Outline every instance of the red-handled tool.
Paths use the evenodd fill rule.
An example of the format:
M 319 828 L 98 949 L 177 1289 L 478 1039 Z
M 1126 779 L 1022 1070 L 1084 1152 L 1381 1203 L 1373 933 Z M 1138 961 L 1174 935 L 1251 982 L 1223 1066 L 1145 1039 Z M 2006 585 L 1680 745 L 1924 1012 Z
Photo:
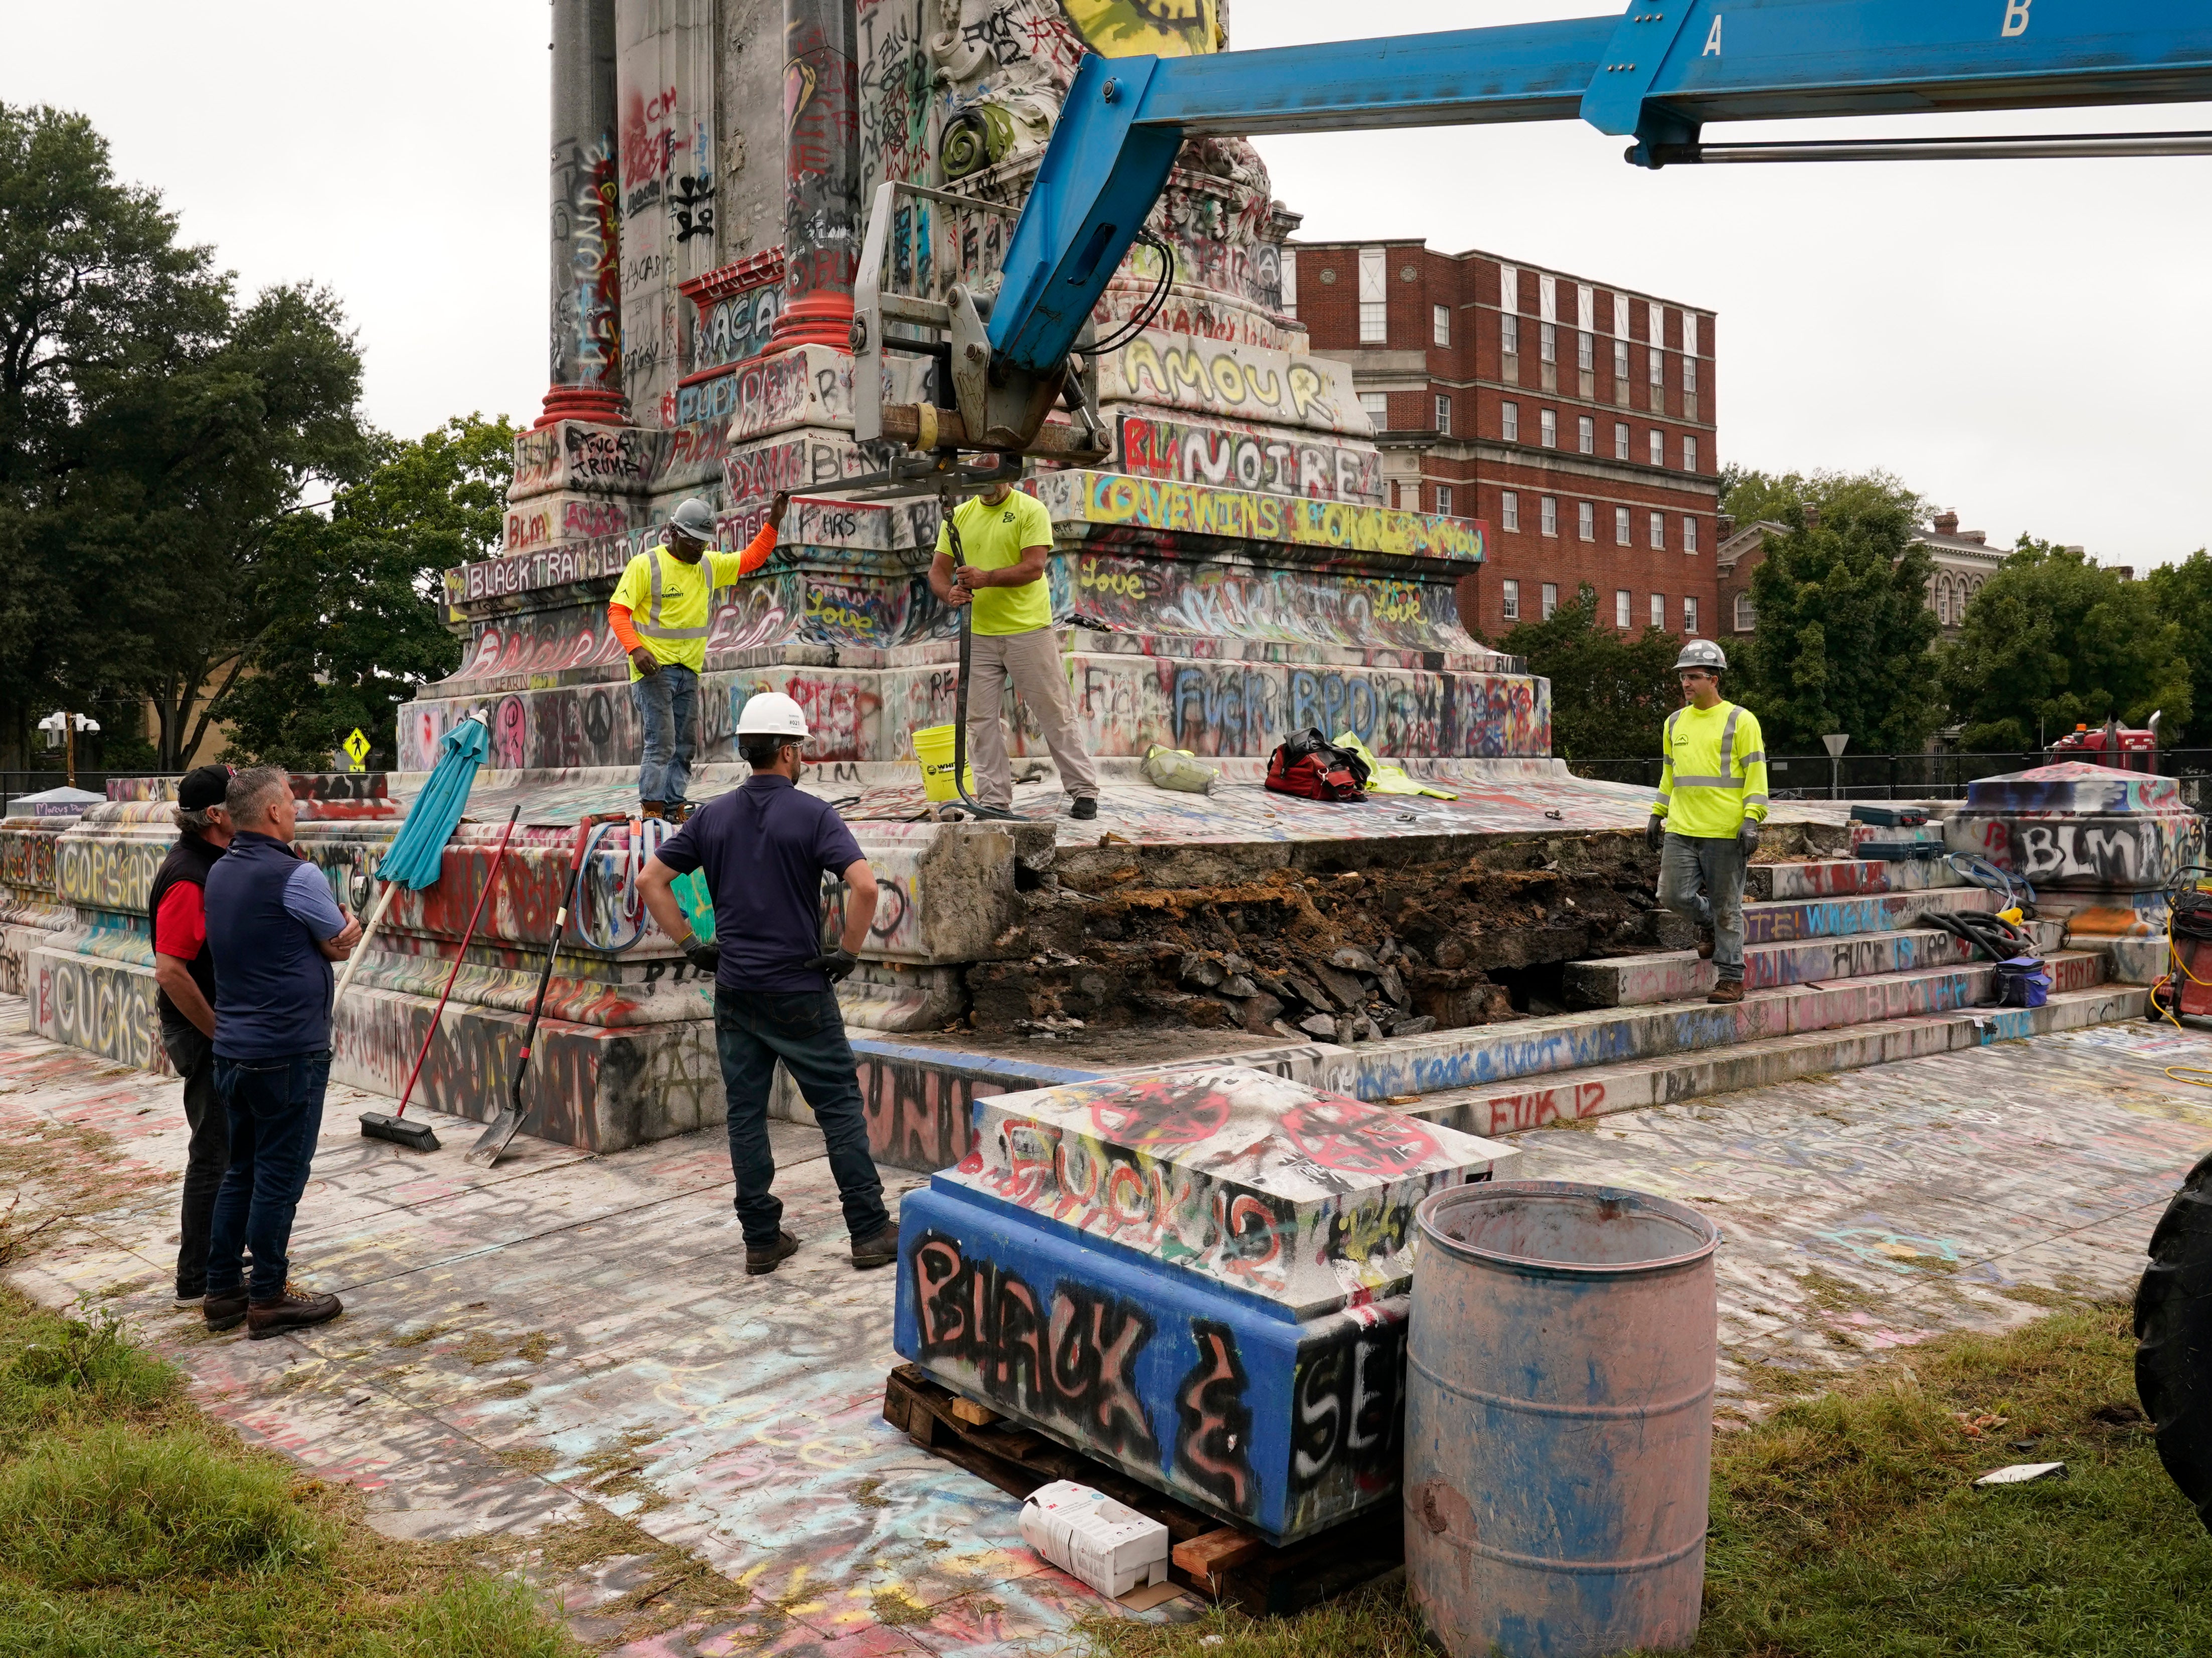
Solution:
M 465 1157 L 468 1162 L 487 1168 L 495 1163 L 519 1130 L 524 1116 L 522 1090 L 544 1000 L 572 906 L 580 911 L 580 884 L 584 865 L 583 853 L 590 829 L 602 823 L 623 821 L 626 814 L 617 812 L 585 817 L 579 823 L 563 901 L 558 909 L 532 1007 L 530 1018 L 514 1073 L 509 1104 L 501 1111 Z
M 513 810 L 457 950 L 453 967 L 429 1024 L 397 1111 L 393 1114 L 368 1113 L 361 1118 L 363 1136 L 387 1140 L 419 1151 L 435 1151 L 440 1143 L 428 1124 L 404 1122 L 404 1113 L 438 1029 L 443 1011 L 459 975 L 483 908 L 492 891 L 521 807 L 518 805 Z

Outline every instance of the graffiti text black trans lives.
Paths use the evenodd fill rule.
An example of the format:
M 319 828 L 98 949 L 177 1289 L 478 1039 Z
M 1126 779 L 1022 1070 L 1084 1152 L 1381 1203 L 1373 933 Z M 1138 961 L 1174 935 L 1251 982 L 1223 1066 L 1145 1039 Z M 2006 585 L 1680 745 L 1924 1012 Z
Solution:
M 910 1259 L 921 1359 L 974 1366 L 980 1390 L 1024 1414 L 1063 1423 L 1078 1439 L 1123 1459 L 1158 1464 L 1160 1449 L 1136 1390 L 1134 1363 L 1154 1331 L 1152 1318 L 1135 1303 L 1062 1283 L 1044 1307 L 1034 1289 L 1015 1272 L 989 1261 L 964 1260 L 957 1241 L 931 1230 L 918 1240 Z

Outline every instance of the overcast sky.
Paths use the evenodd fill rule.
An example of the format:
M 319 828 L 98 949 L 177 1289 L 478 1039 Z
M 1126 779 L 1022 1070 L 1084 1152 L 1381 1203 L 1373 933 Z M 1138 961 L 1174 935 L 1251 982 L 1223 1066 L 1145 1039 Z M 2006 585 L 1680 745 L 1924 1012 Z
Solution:
M 2212 380 L 2210 159 L 1632 169 L 1619 159 L 1624 141 L 1563 125 L 1263 139 L 1276 190 L 1317 240 L 1420 236 L 1438 249 L 1483 248 L 1717 310 L 1721 458 L 1777 469 L 1887 467 L 2002 546 L 2024 531 L 2142 566 L 2212 542 L 2205 397 Z M 51 5 L 1 0 L 0 100 L 84 111 L 112 141 L 120 175 L 152 185 L 246 287 L 313 279 L 336 289 L 361 333 L 372 419 L 412 435 L 459 411 L 534 418 L 544 386 L 548 8 L 538 0 L 382 0 L 374 7 L 258 3 Z M 1236 0 L 1232 38 L 1242 47 L 1591 14 L 1603 5 L 1517 0 L 1406 0 L 1346 10 L 1316 0 Z M 1771 134 L 2212 128 L 2212 109 L 2176 107 L 1767 127 Z

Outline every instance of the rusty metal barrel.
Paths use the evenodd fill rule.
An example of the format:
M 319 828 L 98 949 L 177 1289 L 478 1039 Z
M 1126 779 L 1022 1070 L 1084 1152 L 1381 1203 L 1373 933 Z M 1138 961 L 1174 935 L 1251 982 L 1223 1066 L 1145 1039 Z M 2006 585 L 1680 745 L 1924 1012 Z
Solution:
M 1421 1202 L 1408 1345 L 1403 1495 L 1407 1579 L 1417 1606 L 1451 1658 L 1589 1658 L 1638 1649 L 1668 1650 L 1689 1647 L 1698 1626 L 1708 1508 L 1717 1349 L 1716 1228 L 1688 1206 L 1632 1190 L 1568 1182 L 1511 1181 L 1458 1186 Z

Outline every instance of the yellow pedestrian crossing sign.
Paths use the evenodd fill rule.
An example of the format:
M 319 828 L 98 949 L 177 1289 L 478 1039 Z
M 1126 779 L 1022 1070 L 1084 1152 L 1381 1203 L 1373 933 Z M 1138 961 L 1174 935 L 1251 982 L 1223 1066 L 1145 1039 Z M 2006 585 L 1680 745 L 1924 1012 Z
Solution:
M 365 761 L 369 750 L 369 742 L 362 730 L 356 727 L 345 740 L 342 746 L 351 762 L 350 769 L 355 772 L 365 771 Z

